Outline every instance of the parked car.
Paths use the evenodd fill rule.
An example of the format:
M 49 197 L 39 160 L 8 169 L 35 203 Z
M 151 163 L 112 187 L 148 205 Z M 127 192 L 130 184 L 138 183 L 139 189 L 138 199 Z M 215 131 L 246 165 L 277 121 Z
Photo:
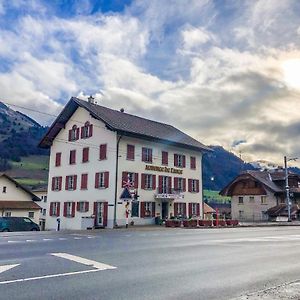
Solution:
M 0 217 L 0 232 L 17 231 L 40 231 L 39 225 L 33 222 L 30 218 L 24 217 Z

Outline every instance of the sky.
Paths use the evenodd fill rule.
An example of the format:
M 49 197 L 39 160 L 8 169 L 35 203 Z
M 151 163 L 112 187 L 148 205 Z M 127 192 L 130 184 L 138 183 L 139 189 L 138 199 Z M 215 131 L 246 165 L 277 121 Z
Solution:
M 124 108 L 126 112 L 174 125 L 206 145 L 222 145 L 225 149 L 241 154 L 243 159 L 249 161 L 261 159 L 282 163 L 284 154 L 290 157 L 300 157 L 300 0 L 227 1 L 223 0 L 98 0 L 40 0 L 0 0 L 0 100 L 51 114 L 58 114 L 72 95 L 85 98 L 92 93 L 98 104 L 117 109 Z M 22 110 L 45 126 L 51 124 L 53 116 Z

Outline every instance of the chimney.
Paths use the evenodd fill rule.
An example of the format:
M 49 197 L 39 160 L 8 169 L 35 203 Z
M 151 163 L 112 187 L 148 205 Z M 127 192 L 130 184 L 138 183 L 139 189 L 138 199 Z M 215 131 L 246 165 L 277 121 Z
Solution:
M 88 103 L 93 104 L 94 104 L 94 101 L 95 99 L 91 94 L 88 98 Z
M 123 107 L 122 109 L 121 107 L 120 112 L 124 113 L 124 111 L 125 111 Z

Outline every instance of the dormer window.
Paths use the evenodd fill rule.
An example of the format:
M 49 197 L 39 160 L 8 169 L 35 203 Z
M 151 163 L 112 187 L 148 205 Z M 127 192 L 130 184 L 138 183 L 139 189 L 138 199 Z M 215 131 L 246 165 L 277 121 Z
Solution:
M 88 121 L 83 125 L 85 126 L 81 127 L 81 138 L 88 138 L 92 136 L 93 126 L 93 125 L 88 122 L 90 121 Z
M 69 141 L 74 141 L 79 139 L 79 127 L 78 129 L 77 125 L 73 125 L 72 129 L 70 130 L 69 131 Z

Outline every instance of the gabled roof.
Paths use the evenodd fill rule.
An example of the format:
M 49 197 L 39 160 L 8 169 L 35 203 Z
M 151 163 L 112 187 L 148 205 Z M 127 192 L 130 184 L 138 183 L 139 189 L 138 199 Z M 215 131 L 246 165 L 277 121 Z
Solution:
M 1 199 L 0 204 L 0 209 L 40 209 L 41 207 L 33 201 L 14 201 L 16 200 L 8 201 L 2 201 Z
M 6 178 L 12 182 L 12 183 L 16 185 L 16 187 L 20 188 L 25 192 L 31 196 L 33 201 L 40 201 L 42 200 L 35 195 L 28 189 L 22 185 L 20 184 L 14 179 L 8 175 L 4 173 L 1 173 L 0 171 L 0 177 L 2 177 L 2 176 Z
M 73 97 L 72 97 L 66 105 L 60 114 L 51 126 L 48 131 L 39 144 L 40 147 L 45 148 L 49 148 L 52 144 L 52 142 L 60 131 L 65 125 L 77 108 L 81 107 L 85 109 L 95 118 L 105 123 L 107 128 L 113 131 L 117 131 L 119 134 L 173 145 L 179 147 L 186 148 L 198 151 L 212 151 L 211 149 L 171 125 L 154 121 L 119 111 L 95 104 Z
M 288 216 L 288 209 L 286 204 L 280 204 L 278 205 L 270 208 L 265 212 L 271 217 L 284 216 Z M 295 204 L 291 205 L 291 215 L 296 215 L 298 212 L 300 208 L 299 205 Z

